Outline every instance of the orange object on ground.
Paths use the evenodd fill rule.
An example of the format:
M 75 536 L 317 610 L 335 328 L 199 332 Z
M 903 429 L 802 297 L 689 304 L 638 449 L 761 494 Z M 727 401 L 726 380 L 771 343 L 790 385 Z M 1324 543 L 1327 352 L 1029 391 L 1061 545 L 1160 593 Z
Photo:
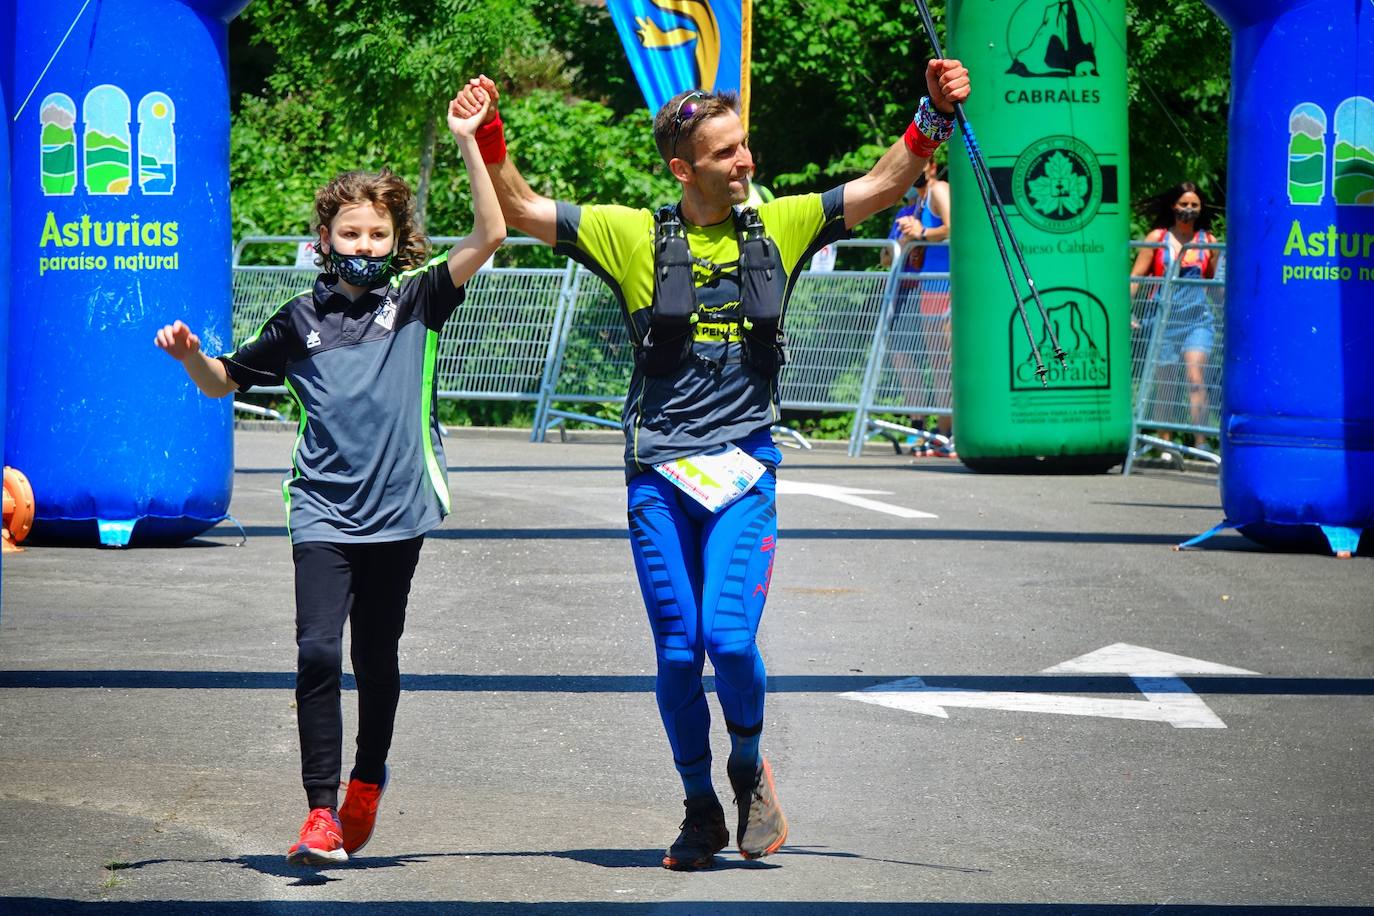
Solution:
M 5 466 L 3 473 L 3 530 L 0 535 L 3 540 L 3 552 L 7 553 L 23 551 L 16 545 L 27 537 L 33 525 L 35 504 L 32 489 L 26 477 L 19 470 Z

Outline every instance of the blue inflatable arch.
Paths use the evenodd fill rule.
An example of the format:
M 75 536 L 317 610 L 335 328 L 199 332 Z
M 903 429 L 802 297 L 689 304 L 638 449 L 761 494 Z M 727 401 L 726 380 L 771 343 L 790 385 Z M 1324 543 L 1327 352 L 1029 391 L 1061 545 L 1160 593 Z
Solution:
M 229 112 L 226 61 L 227 25 L 248 0 L 126 0 L 93 4 L 80 0 L 18 0 L 4 42 L 14 41 L 10 122 L 13 232 L 8 234 L 11 318 L 7 357 L 6 463 L 26 473 L 37 498 L 33 537 L 112 545 L 177 541 L 196 535 L 226 516 L 232 481 L 231 403 L 204 399 L 152 342 L 157 328 L 179 317 L 196 329 L 209 352 L 230 347 L 231 253 L 228 171 Z
M 1264 544 L 1303 546 L 1321 544 L 1348 556 L 1374 520 L 1374 363 L 1368 348 L 1374 337 L 1374 29 L 1374 4 L 1334 0 L 1207 0 L 1233 31 L 1227 244 L 1228 248 L 1222 437 L 1222 498 L 1225 522 Z

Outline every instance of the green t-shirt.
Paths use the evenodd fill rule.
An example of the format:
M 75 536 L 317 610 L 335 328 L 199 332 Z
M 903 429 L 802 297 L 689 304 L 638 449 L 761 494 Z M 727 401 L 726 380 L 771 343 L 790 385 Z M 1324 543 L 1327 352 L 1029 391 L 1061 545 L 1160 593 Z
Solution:
M 778 420 L 776 380 L 760 376 L 741 361 L 738 241 L 732 217 L 702 228 L 683 222 L 692 256 L 713 266 L 692 267 L 699 315 L 691 357 L 674 374 L 650 378 L 634 370 L 622 415 L 627 479 L 655 465 L 742 438 Z M 635 340 L 642 340 L 649 327 L 653 293 L 654 216 L 649 210 L 610 206 L 578 206 L 559 201 L 557 208 L 557 251 L 582 263 L 604 280 L 616 295 Z M 845 235 L 842 185 L 824 193 L 778 198 L 757 208 L 768 237 L 777 245 L 787 279 L 785 300 L 811 253 Z

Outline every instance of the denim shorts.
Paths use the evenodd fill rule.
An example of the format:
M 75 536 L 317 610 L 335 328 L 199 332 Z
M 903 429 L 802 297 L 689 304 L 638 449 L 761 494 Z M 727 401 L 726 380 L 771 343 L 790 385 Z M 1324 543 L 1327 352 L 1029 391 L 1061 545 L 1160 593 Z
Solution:
M 1169 330 L 1161 341 L 1157 362 L 1164 364 L 1179 362 L 1181 354 L 1192 352 L 1200 352 L 1209 357 L 1214 345 L 1215 335 L 1214 327 L 1210 323 L 1198 325 L 1186 326 Z

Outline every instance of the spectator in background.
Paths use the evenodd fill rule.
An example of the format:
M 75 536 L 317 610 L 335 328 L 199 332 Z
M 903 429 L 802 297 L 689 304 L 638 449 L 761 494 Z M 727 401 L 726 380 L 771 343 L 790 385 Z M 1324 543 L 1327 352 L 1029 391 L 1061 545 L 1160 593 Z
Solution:
M 1208 249 L 1182 250 L 1190 243 L 1204 244 L 1217 241 L 1209 230 L 1211 219 L 1197 185 L 1188 180 L 1140 202 L 1139 210 L 1155 226 L 1143 239 L 1160 247 L 1140 248 L 1131 270 L 1131 276 L 1165 278 L 1177 261 L 1176 279 L 1214 279 L 1219 253 Z M 1177 365 L 1181 356 L 1187 385 L 1187 417 L 1178 417 L 1196 427 L 1206 425 L 1209 409 L 1205 375 L 1215 336 L 1215 320 L 1206 285 L 1186 283 L 1170 285 L 1170 306 L 1166 324 L 1162 329 L 1156 361 L 1157 370 Z M 1155 332 L 1154 324 L 1161 312 L 1163 284 L 1158 286 L 1133 325 L 1148 341 Z M 1156 377 L 1156 398 L 1168 405 L 1177 401 L 1178 375 L 1161 374 Z M 1194 447 L 1207 448 L 1208 442 L 1205 433 L 1193 432 Z M 1159 430 L 1158 437 L 1171 441 L 1171 430 Z M 1133 302 L 1139 283 L 1132 281 L 1131 292 Z
M 946 246 L 921 244 L 947 242 L 951 228 L 949 185 L 941 179 L 939 165 L 931 158 L 906 196 L 895 217 L 888 238 L 900 249 L 911 243 L 898 283 L 889 350 L 905 404 L 933 405 L 950 391 L 951 346 L 949 279 L 922 279 L 915 274 L 948 274 L 950 256 Z M 913 443 L 912 454 L 956 457 L 952 442 L 952 414 L 936 415 L 937 439 Z M 883 249 L 882 266 L 890 268 L 893 249 Z M 926 428 L 926 418 L 918 421 L 922 429 Z

